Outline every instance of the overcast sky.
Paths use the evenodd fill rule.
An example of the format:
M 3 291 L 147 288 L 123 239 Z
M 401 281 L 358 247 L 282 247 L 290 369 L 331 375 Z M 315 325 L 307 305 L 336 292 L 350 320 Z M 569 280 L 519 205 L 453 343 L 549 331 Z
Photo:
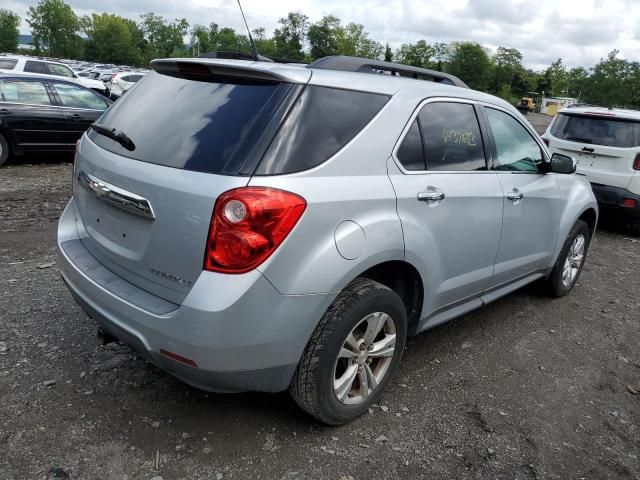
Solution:
M 314 22 L 329 14 L 336 15 L 345 22 L 360 22 L 375 40 L 389 43 L 394 49 L 405 43 L 425 38 L 428 42 L 475 41 L 493 49 L 502 46 L 515 47 L 523 53 L 525 65 L 534 68 L 542 68 L 560 57 L 569 66 L 591 66 L 613 49 L 619 49 L 623 58 L 640 61 L 640 0 L 363 0 L 243 0 L 242 4 L 251 29 L 262 26 L 271 34 L 280 17 L 286 16 L 287 12 L 301 10 Z M 107 11 L 138 20 L 141 13 L 152 11 L 171 19 L 186 17 L 191 24 L 212 22 L 239 30 L 244 28 L 235 0 L 66 0 L 79 15 Z M 35 4 L 37 0 L 3 0 L 3 6 L 19 13 L 23 19 L 21 33 L 29 33 L 29 28 L 24 20 L 29 6 Z

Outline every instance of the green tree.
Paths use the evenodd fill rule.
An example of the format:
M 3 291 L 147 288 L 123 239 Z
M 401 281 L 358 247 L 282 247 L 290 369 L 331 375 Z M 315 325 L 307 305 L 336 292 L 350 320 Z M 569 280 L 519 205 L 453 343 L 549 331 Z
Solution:
M 448 72 L 462 79 L 469 87 L 477 90 L 486 91 L 488 90 L 492 67 L 491 61 L 487 52 L 482 46 L 477 43 L 471 42 L 455 42 L 450 47 L 450 55 L 448 67 Z
M 107 63 L 137 65 L 142 62 L 142 53 L 139 47 L 139 30 L 134 22 L 114 14 L 104 13 L 100 14 L 94 14 L 90 17 L 83 17 L 80 22 L 87 37 L 86 48 L 85 52 L 88 59 Z
M 305 56 L 303 49 L 304 42 L 307 34 L 308 26 L 308 17 L 300 12 L 289 12 L 287 17 L 279 19 L 280 26 L 275 31 L 273 36 L 278 56 L 286 59 L 299 60 L 303 60 Z
M 518 76 L 522 76 L 524 69 L 522 65 L 523 56 L 517 49 L 504 47 L 500 46 L 497 50 L 494 60 L 495 67 L 493 73 L 493 78 L 491 84 L 491 91 L 496 94 L 502 91 L 505 85 L 509 90 L 511 97 L 513 93 L 513 85 Z
M 0 52 L 14 52 L 18 49 L 19 41 L 18 42 L 19 33 L 20 17 L 13 12 L 7 9 L 0 9 Z
M 343 55 L 356 56 L 365 58 L 378 59 L 384 54 L 384 45 L 369 38 L 369 34 L 364 29 L 363 25 L 354 23 L 350 23 L 338 32 L 338 54 Z
M 393 54 L 391 49 L 388 43 L 387 43 L 385 47 L 384 60 L 384 61 L 388 62 L 392 62 L 393 60 Z
M 259 54 L 266 56 L 271 58 L 276 56 L 276 48 L 275 41 L 271 38 L 267 38 L 264 26 L 256 29 L 252 30 L 252 36 Z
M 637 82 L 639 77 L 638 72 L 638 64 L 630 62 L 624 59 L 618 58 L 619 50 L 613 50 L 593 68 L 593 72 L 591 76 L 586 100 L 592 103 L 604 106 L 635 106 L 633 101 L 637 101 L 637 93 L 639 88 Z
M 590 80 L 589 72 L 584 67 L 576 67 L 568 71 L 567 78 L 567 88 L 569 97 L 578 98 L 582 98 L 584 94 L 588 92 Z
M 77 33 L 80 28 L 79 20 L 72 8 L 61 0 L 41 0 L 36 6 L 29 7 L 27 22 L 30 26 L 36 47 L 47 45 L 50 56 L 73 58 L 81 53 L 81 40 Z
M 177 19 L 173 22 L 169 22 L 160 16 L 151 12 L 142 15 L 141 29 L 148 43 L 146 57 L 149 59 L 160 57 L 180 56 L 185 55 L 184 44 L 183 38 L 187 33 L 189 25 L 186 19 Z
M 552 87 L 548 93 L 557 96 L 562 96 L 566 97 L 568 94 L 568 74 L 566 69 L 562 62 L 562 58 L 552 63 L 545 73 L 548 72 L 548 75 L 551 80 L 551 85 Z
M 319 22 L 315 23 L 309 27 L 307 35 L 310 48 L 311 57 L 315 59 L 338 54 L 338 38 L 343 27 L 339 18 L 331 15 L 322 18 Z
M 210 28 L 202 25 L 197 24 L 192 27 L 190 37 L 190 43 L 192 48 L 192 52 L 196 55 L 201 54 L 212 51 L 212 43 L 210 33 Z M 217 31 L 217 24 L 213 24 L 210 26 L 215 26 L 215 30 Z M 195 47 L 198 50 L 194 50 Z
M 422 68 L 432 68 L 432 59 L 434 55 L 434 49 L 424 40 L 420 40 L 414 44 L 402 44 L 400 48 L 396 52 L 395 57 L 398 62 L 404 64 Z
M 433 51 L 434 64 L 434 68 L 439 71 L 445 71 L 444 69 L 445 65 L 448 60 L 450 51 L 449 47 L 446 43 L 438 42 L 432 45 L 431 47 Z

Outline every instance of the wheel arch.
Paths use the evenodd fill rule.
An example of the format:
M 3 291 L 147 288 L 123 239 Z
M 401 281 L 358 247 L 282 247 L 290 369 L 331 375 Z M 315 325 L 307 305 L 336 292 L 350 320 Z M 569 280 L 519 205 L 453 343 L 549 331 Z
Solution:
M 389 260 L 377 264 L 368 268 L 349 281 L 348 284 L 357 278 L 367 278 L 383 284 L 393 290 L 402 300 L 407 310 L 408 330 L 409 335 L 414 334 L 421 315 L 424 296 L 424 283 L 419 272 L 414 266 L 407 262 L 402 260 Z

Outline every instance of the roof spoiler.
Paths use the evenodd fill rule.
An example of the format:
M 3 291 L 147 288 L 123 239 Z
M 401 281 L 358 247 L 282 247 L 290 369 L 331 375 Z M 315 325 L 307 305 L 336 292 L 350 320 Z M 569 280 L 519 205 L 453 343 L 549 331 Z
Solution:
M 463 88 L 469 88 L 464 82 L 457 77 L 449 74 L 432 70 L 395 63 L 350 56 L 328 56 L 317 60 L 307 66 L 307 68 L 333 70 L 353 72 L 383 74 L 408 77 L 416 79 L 432 81 L 438 83 L 456 86 Z
M 307 83 L 310 73 L 304 69 L 291 67 L 287 69 L 264 68 L 260 65 L 276 65 L 271 63 L 261 62 L 242 62 L 236 63 L 232 61 L 219 59 L 177 58 L 173 59 L 158 59 L 151 61 L 151 69 L 161 74 L 176 77 L 202 81 L 227 82 L 238 83 L 247 82 L 251 83 L 260 82 L 272 83 L 274 82 Z

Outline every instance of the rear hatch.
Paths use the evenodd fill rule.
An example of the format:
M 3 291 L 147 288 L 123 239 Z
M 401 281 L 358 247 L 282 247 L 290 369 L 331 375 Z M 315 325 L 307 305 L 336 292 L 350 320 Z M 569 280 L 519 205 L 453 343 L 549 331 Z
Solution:
M 566 112 L 559 113 L 551 126 L 550 148 L 554 151 L 568 155 L 576 159 L 578 163 L 578 172 L 586 174 L 590 182 L 605 185 L 627 188 L 635 172 L 633 167 L 636 156 L 640 150 L 640 121 L 619 117 L 613 112 Z
M 203 64 L 186 61 L 156 61 L 153 70 L 98 120 L 97 130 L 91 129 L 83 138 L 77 152 L 74 179 L 74 198 L 82 221 L 78 223 L 83 244 L 104 266 L 138 287 L 175 303 L 181 303 L 202 270 L 205 247 L 213 207 L 218 196 L 229 189 L 245 186 L 285 115 L 301 89 L 300 78 L 311 74 L 302 68 L 295 79 L 287 79 L 273 73 L 252 69 L 249 65 Z M 114 128 L 120 136 L 104 135 Z

